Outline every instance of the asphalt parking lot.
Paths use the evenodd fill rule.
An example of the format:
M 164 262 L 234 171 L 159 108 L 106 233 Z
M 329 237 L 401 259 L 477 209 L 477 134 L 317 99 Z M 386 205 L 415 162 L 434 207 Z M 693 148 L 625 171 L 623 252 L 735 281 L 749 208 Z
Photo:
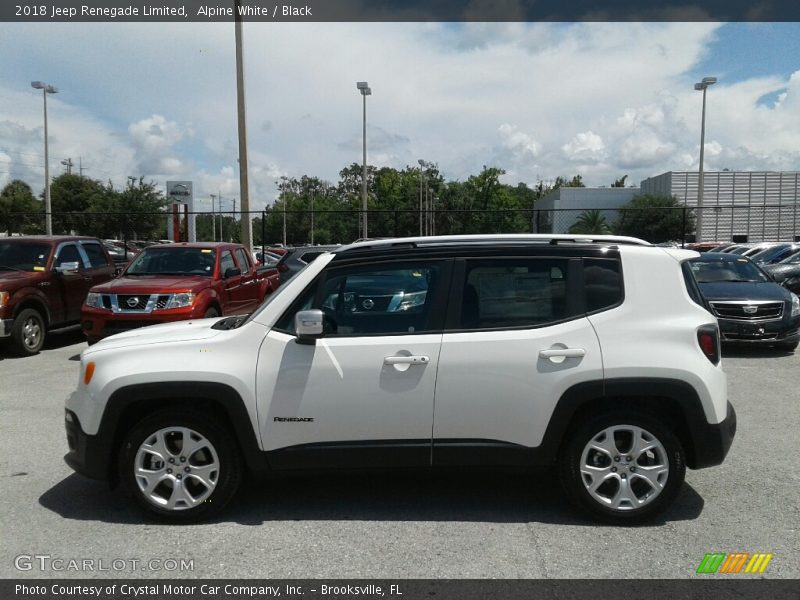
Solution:
M 722 467 L 687 472 L 687 482 L 676 503 L 662 519 L 649 526 L 633 528 L 601 526 L 583 518 L 567 505 L 554 477 L 546 472 L 536 477 L 513 474 L 381 475 L 287 479 L 247 485 L 236 504 L 214 523 L 180 527 L 146 523 L 122 493 L 74 474 L 61 459 L 66 450 L 63 422 L 63 402 L 78 380 L 78 354 L 86 347 L 79 332 L 54 334 L 40 356 L 14 359 L 0 345 L 0 502 L 2 506 L 0 577 L 107 577 L 290 578 L 315 577 L 358 578 L 691 578 L 706 552 L 769 552 L 775 554 L 763 578 L 800 578 L 800 472 L 795 467 L 800 435 L 800 355 L 746 349 L 725 352 L 724 365 L 729 377 L 729 396 L 738 413 L 739 429 L 731 452 Z M 83 560 L 126 561 L 123 570 L 85 572 L 40 568 L 43 559 L 33 559 L 30 570 L 17 570 L 14 559 L 20 555 Z M 165 569 L 181 559 L 193 560 L 193 571 L 183 573 Z M 162 561 L 160 570 L 142 570 L 142 562 Z

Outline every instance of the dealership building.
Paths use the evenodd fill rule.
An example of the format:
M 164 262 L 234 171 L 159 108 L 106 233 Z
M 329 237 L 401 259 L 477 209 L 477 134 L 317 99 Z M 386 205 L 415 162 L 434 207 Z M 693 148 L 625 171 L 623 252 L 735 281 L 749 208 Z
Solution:
M 790 241 L 800 239 L 800 172 L 796 171 L 703 171 L 703 240 L 748 242 L 767 241 Z M 699 175 L 697 171 L 671 171 L 642 181 L 640 185 L 642 194 L 666 195 L 673 196 L 688 207 L 698 207 Z
M 631 201 L 633 197 L 640 193 L 640 189 L 635 187 L 623 188 L 611 187 L 607 188 L 569 187 L 561 187 L 543 196 L 535 205 L 533 224 L 533 231 L 537 233 L 550 233 L 559 234 L 568 233 L 570 228 L 586 210 L 598 210 L 605 217 L 607 224 L 612 225 L 617 219 L 617 209 Z

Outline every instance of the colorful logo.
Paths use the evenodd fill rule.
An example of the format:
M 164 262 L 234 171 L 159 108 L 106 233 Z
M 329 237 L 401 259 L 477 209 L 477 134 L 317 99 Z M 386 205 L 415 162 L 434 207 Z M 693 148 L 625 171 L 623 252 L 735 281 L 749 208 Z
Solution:
M 728 553 L 718 552 L 716 553 L 706 553 L 703 559 L 697 568 L 696 573 L 701 574 L 709 574 L 720 573 L 725 574 L 754 573 L 763 574 L 774 555 L 770 553 Z

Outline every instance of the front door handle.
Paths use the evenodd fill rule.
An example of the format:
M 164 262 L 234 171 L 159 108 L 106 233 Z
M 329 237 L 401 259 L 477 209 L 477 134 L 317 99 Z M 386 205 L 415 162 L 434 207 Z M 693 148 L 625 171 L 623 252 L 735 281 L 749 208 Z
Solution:
M 421 355 L 412 355 L 408 356 L 389 356 L 384 358 L 384 365 L 423 365 L 429 363 L 431 359 L 427 356 Z
M 562 358 L 579 358 L 584 357 L 586 353 L 585 349 L 579 348 L 552 348 L 554 349 L 542 350 L 539 353 L 539 357 L 545 359 Z

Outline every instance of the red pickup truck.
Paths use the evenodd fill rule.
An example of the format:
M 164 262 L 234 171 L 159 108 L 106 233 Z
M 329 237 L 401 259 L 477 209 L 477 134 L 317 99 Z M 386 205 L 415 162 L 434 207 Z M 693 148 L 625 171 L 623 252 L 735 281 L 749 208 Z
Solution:
M 9 338 L 14 351 L 22 356 L 37 354 L 42 347 L 48 331 L 78 324 L 81 316 L 81 307 L 91 286 L 111 280 L 115 268 L 102 243 L 97 238 L 69 236 L 0 237 L 0 339 Z
M 214 243 L 181 243 L 157 245 L 145 248 L 116 279 L 92 288 L 86 298 L 81 317 L 82 327 L 90 344 L 110 335 L 145 326 L 181 320 L 243 314 L 251 312 L 280 285 L 278 270 L 268 267 L 256 268 L 249 253 L 242 244 Z

